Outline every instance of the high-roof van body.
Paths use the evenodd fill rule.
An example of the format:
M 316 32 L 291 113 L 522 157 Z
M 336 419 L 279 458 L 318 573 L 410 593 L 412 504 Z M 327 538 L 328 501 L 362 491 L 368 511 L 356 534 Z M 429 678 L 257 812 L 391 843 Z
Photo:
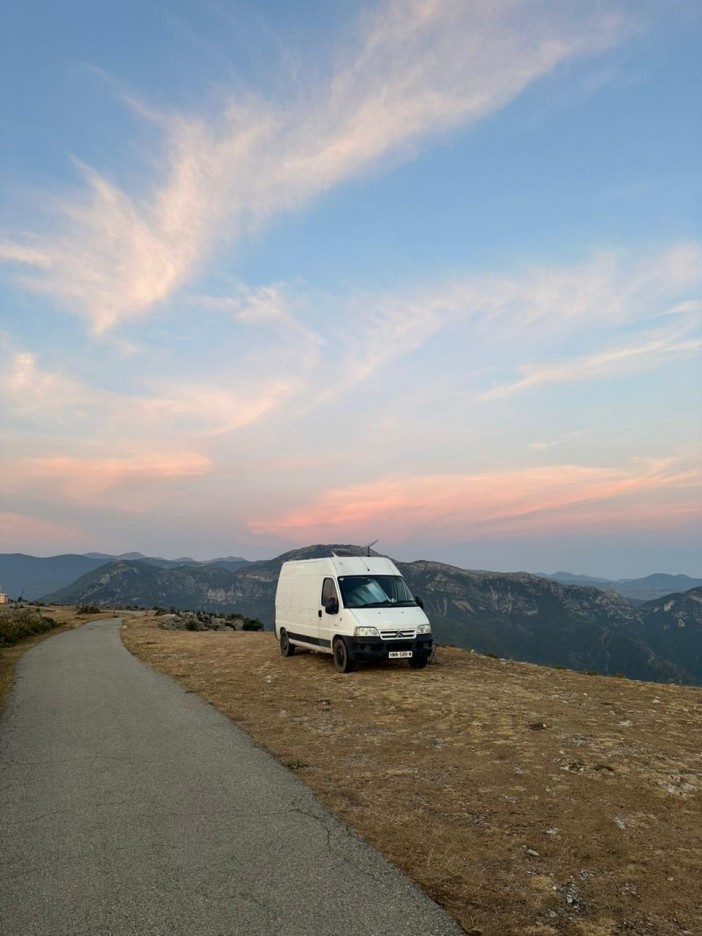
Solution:
M 392 561 L 384 557 L 342 556 L 333 555 L 327 558 L 288 561 L 283 564 L 277 585 L 275 630 L 283 655 L 290 656 L 299 648 L 332 654 L 338 671 L 349 672 L 355 662 L 407 659 L 413 669 L 426 666 L 433 648 L 431 627 L 421 605 L 421 600 L 413 597 L 405 581 Z

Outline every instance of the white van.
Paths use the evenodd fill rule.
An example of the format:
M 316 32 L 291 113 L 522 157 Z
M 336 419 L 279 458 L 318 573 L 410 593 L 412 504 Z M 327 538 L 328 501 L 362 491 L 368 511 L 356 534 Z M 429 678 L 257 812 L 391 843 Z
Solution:
M 338 672 L 348 673 L 356 662 L 407 659 L 412 669 L 426 667 L 433 648 L 431 628 L 420 599 L 414 597 L 393 561 L 383 557 L 341 556 L 333 554 L 327 558 L 283 562 L 277 586 L 275 631 L 283 656 L 294 655 L 296 647 L 331 654 Z

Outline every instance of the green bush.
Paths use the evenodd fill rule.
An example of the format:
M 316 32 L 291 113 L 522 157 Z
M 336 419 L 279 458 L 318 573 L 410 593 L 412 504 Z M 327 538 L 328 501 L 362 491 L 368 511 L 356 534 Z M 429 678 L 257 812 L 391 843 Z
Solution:
M 264 625 L 260 620 L 246 617 L 243 618 L 242 629 L 244 631 L 260 631 L 264 630 Z
M 92 614 L 99 613 L 103 610 L 100 606 L 93 604 L 82 604 L 77 609 L 77 613 L 82 615 L 85 614 Z
M 51 618 L 40 614 L 36 609 L 21 608 L 4 610 L 0 614 L 0 647 L 9 646 L 31 636 L 49 631 L 57 627 L 57 622 Z

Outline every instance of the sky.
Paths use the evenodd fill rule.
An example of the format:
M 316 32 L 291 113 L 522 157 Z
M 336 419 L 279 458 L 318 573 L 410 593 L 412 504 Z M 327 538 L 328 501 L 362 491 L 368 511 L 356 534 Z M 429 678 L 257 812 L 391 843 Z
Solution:
M 0 258 L 0 553 L 142 552 L 148 555 L 265 558 L 311 543 L 369 543 L 400 560 L 429 559 L 470 568 L 635 577 L 658 571 L 702 575 L 702 328 L 702 116 L 702 6 L 686 0 L 177 0 L 26 0 L 3 12 Z

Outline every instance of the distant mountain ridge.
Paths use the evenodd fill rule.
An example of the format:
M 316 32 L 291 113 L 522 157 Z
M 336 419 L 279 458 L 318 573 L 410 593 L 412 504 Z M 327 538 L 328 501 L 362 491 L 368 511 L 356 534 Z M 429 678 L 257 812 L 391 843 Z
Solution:
M 245 565 L 250 561 L 243 558 L 231 556 L 205 560 L 196 560 L 191 557 L 180 557 L 172 560 L 161 557 L 150 557 L 138 552 L 131 552 L 117 555 L 113 555 L 98 553 L 92 553 L 84 554 L 88 557 L 100 558 L 105 562 L 116 560 L 133 560 L 144 561 L 165 568 L 170 568 L 185 565 L 214 565 L 224 568 L 234 569 Z
M 120 559 L 103 565 L 81 577 L 78 581 L 45 597 L 45 601 L 52 603 L 77 604 L 90 603 L 98 605 L 156 607 L 216 611 L 235 611 L 240 605 L 241 593 L 231 585 L 235 571 L 215 566 L 195 565 L 182 565 L 166 568 L 140 560 L 128 560 Z
M 614 591 L 634 601 L 647 601 L 678 592 L 683 592 L 702 586 L 702 578 L 695 578 L 681 574 L 654 573 L 645 577 L 634 579 L 609 580 L 600 578 L 596 578 L 564 572 L 558 572 L 547 576 L 563 584 L 575 584 L 594 587 L 608 591 Z
M 622 595 L 592 587 L 563 584 L 552 579 L 523 573 L 475 572 L 424 560 L 397 564 L 414 594 L 421 594 L 438 640 L 482 652 L 549 665 L 612 674 L 619 673 L 645 680 L 702 684 L 702 587 L 633 608 Z M 115 607 L 133 604 L 241 613 L 262 620 L 270 628 L 274 618 L 274 595 L 281 564 L 289 559 L 329 556 L 329 545 L 315 545 L 283 554 L 270 561 L 251 562 L 233 570 L 210 565 L 187 565 L 165 568 L 140 560 L 118 560 L 86 573 L 78 582 L 46 596 L 47 601 L 71 604 L 94 603 Z
M 11 598 L 38 599 L 43 595 L 69 585 L 88 572 L 117 560 L 135 560 L 166 568 L 174 568 L 181 565 L 211 565 L 232 570 L 248 564 L 248 560 L 234 556 L 212 559 L 201 563 L 189 558 L 170 560 L 159 557 L 147 557 L 137 551 L 116 556 L 101 553 L 67 554 L 49 557 L 36 557 L 20 553 L 0 554 L 0 583 L 3 589 Z
M 68 554 L 44 558 L 17 553 L 0 555 L 0 581 L 5 592 L 12 598 L 38 599 L 43 594 L 66 585 L 105 563 L 105 558 Z

